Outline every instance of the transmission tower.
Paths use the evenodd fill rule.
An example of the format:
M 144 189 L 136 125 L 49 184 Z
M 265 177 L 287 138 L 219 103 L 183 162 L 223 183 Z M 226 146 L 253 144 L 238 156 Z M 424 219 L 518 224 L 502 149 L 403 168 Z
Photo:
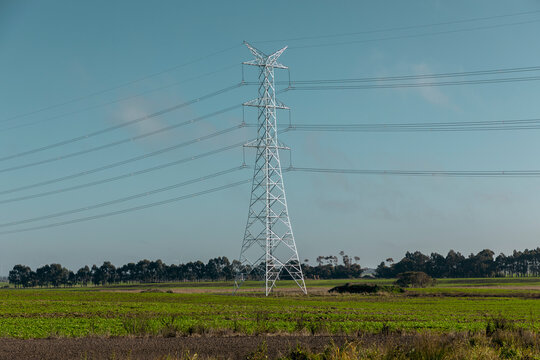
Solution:
M 244 145 L 256 149 L 256 154 L 249 210 L 246 228 L 240 255 L 241 266 L 235 282 L 235 291 L 239 288 L 244 280 L 252 273 L 260 275 L 264 274 L 265 286 L 265 292 L 267 297 L 281 276 L 293 279 L 303 292 L 307 294 L 305 284 L 288 212 L 279 154 L 280 149 L 290 150 L 278 142 L 276 109 L 289 109 L 275 98 L 274 69 L 288 69 L 276 61 L 287 47 L 285 47 L 270 55 L 265 54 L 259 50 L 244 42 L 255 58 L 242 64 L 259 67 L 259 97 L 243 104 L 245 106 L 258 107 L 258 130 L 257 139 Z

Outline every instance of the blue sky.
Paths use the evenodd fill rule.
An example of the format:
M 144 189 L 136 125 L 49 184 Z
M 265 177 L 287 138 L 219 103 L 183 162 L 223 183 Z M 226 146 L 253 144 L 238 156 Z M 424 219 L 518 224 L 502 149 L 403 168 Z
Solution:
M 346 78 L 468 71 L 540 65 L 540 11 L 539 1 L 399 1 L 371 2 L 275 1 L 270 8 L 264 2 L 242 1 L 154 2 L 136 1 L 0 1 L 0 148 L 2 156 L 23 152 L 137 118 L 235 84 L 241 80 L 241 64 L 252 56 L 241 44 L 244 39 L 268 53 L 289 44 L 280 61 L 290 67 L 292 80 Z M 288 173 L 284 175 L 290 213 L 300 257 L 313 260 L 319 255 L 337 254 L 341 250 L 360 257 L 363 266 L 374 266 L 387 257 L 400 258 L 406 250 L 446 253 L 451 249 L 467 254 L 489 248 L 497 253 L 539 246 L 540 179 L 429 178 Z M 57 261 L 70 268 L 111 260 L 115 265 L 144 258 L 181 262 L 224 255 L 232 259 L 238 256 L 245 226 L 250 186 L 244 186 L 136 212 L 48 229 L 0 235 L 0 275 L 19 262 L 33 267 Z M 508 170 L 539 169 L 539 130 L 522 131 L 443 133 L 363 133 L 289 132 L 280 138 L 291 147 L 294 166 L 368 169 L 445 170 Z M 422 88 L 332 91 L 288 91 L 280 99 L 291 107 L 292 121 L 299 124 L 335 124 L 476 121 L 536 118 L 540 116 L 539 82 Z M 242 164 L 242 151 L 238 149 L 127 179 L 35 199 L 0 204 L 1 224 L 91 205 L 196 178 Z M 190 125 L 111 148 L 23 169 L 1 172 L 3 188 L 10 189 L 83 171 L 157 150 L 239 124 L 243 117 L 241 108 Z M 246 86 L 141 123 L 57 148 L 0 162 L 0 169 L 56 157 L 138 135 L 213 112 L 256 97 L 256 87 Z M 0 196 L 0 200 L 73 186 L 132 172 L 195 155 L 253 137 L 255 129 L 241 129 L 216 138 L 94 174 Z M 0 228 L 7 230 L 74 219 L 189 194 L 251 177 L 250 169 L 124 203 L 62 217 Z M 420 28 L 373 32 L 369 31 L 520 13 L 527 14 Z M 246 122 L 256 122 L 256 112 L 246 109 Z M 245 68 L 245 79 L 255 81 L 255 72 Z M 281 112 L 277 120 L 286 124 L 289 114 Z M 334 37 L 321 36 L 360 32 L 367 33 Z M 278 72 L 277 79 L 287 80 L 287 72 Z M 288 167 L 289 155 L 282 153 L 282 162 Z M 248 165 L 255 155 L 246 151 Z M 339 42 L 343 45 L 307 47 Z

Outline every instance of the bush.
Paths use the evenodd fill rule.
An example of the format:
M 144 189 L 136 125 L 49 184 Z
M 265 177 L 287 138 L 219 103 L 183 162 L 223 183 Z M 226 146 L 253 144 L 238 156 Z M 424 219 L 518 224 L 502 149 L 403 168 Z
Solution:
M 503 317 L 499 315 L 498 317 L 494 316 L 490 318 L 487 319 L 486 326 L 486 336 L 490 336 L 494 335 L 497 331 L 505 331 L 514 330 L 515 326 L 513 322 L 508 319 Z
M 432 277 L 427 274 L 423 272 L 419 272 L 409 271 L 410 272 L 405 272 L 397 275 L 397 279 L 395 283 L 396 284 L 403 287 L 422 287 L 431 286 L 435 285 L 436 281 Z
M 345 285 L 337 286 L 329 290 L 330 293 L 336 292 L 341 294 L 342 293 L 378 293 L 382 292 L 399 293 L 405 291 L 401 287 L 395 286 L 386 286 L 374 284 L 354 284 L 346 283 Z

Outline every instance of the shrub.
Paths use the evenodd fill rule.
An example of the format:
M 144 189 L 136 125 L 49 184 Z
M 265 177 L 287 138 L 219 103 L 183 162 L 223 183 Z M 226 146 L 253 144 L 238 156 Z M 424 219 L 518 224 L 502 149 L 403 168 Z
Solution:
M 508 319 L 501 316 L 496 316 L 498 317 L 492 316 L 494 317 L 488 318 L 486 325 L 486 334 L 487 336 L 491 336 L 498 331 L 502 331 L 513 330 L 515 326 L 513 322 Z
M 408 272 L 401 273 L 397 275 L 396 284 L 403 287 L 422 287 L 431 286 L 435 285 L 436 281 L 432 277 L 425 273 L 421 272 L 410 271 Z
M 377 293 L 384 292 L 399 293 L 405 291 L 401 287 L 393 286 L 385 286 L 374 284 L 354 284 L 346 283 L 345 285 L 337 286 L 329 290 L 330 293 L 336 292 L 341 294 L 342 293 Z

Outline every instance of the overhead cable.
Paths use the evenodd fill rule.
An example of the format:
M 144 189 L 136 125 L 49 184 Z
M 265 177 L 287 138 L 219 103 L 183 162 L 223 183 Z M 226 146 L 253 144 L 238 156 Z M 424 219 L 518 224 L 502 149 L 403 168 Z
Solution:
M 163 74 L 198 62 L 211 57 L 225 53 L 242 45 L 240 44 L 223 49 L 214 52 L 194 59 L 189 61 L 142 77 L 122 83 L 118 85 L 75 98 L 59 103 L 40 108 L 24 113 L 18 114 L 2 120 L 7 121 L 23 117 L 56 108 L 83 100 L 131 85 L 153 77 L 155 77 Z
M 459 176 L 466 177 L 536 177 L 540 176 L 540 170 L 510 171 L 421 171 L 387 170 L 368 170 L 346 169 L 313 168 L 299 167 L 288 167 L 284 172 L 297 172 L 330 173 L 356 174 L 365 175 L 390 175 L 413 176 L 450 176 L 455 177 Z M 199 192 L 142 205 L 120 210 L 60 222 L 25 228 L 4 231 L 0 232 L 0 235 L 18 233 L 61 226 L 86 221 L 112 216 L 175 202 L 219 191 L 249 183 L 252 179 L 247 179 L 240 181 L 231 183 Z
M 483 78 L 467 80 L 460 80 L 454 79 L 445 81 L 427 82 L 422 80 L 429 80 L 468 77 L 481 77 L 489 75 L 515 74 L 518 73 L 528 73 L 540 71 L 540 66 L 530 66 L 526 67 L 519 67 L 491 69 L 457 72 L 434 73 L 428 74 L 414 74 L 370 77 L 352 78 L 320 79 L 314 79 L 279 81 L 276 84 L 289 86 L 279 91 L 282 92 L 293 90 L 314 90 L 337 89 L 360 89 L 383 88 L 415 87 L 459 85 L 508 82 L 535 81 L 540 79 L 540 75 L 535 75 L 507 77 L 499 77 Z M 244 82 L 245 85 L 257 85 L 257 82 Z M 412 81 L 416 81 L 412 83 L 405 83 L 402 81 Z
M 137 140 L 168 131 L 198 121 L 230 111 L 238 107 L 237 105 L 236 106 L 224 109 L 208 115 L 193 119 L 189 121 L 163 128 L 136 136 L 119 140 L 113 142 L 82 150 L 54 157 L 33 162 L 1 169 L 0 168 L 0 173 L 12 171 L 44 164 L 66 159 L 109 148 L 128 143 Z
M 369 39 L 355 40 L 341 41 L 316 44 L 292 46 L 288 47 L 289 50 L 303 49 L 308 48 L 313 48 L 326 47 L 346 45 L 364 43 L 403 39 L 418 38 L 437 35 L 442 35 L 456 33 L 490 29 L 530 24 L 540 22 L 539 18 L 534 20 L 523 21 L 517 22 L 500 24 L 481 26 L 450 30 L 431 32 L 422 33 L 407 35 L 402 35 Z
M 136 171 L 131 172 L 124 174 L 73 186 L 20 197 L 0 200 L 0 204 L 2 204 L 30 199 L 69 191 L 106 183 L 139 175 L 192 161 L 240 147 L 254 140 L 249 140 L 240 142 L 220 148 L 178 160 Z M 31 184 L 4 190 L 0 190 L 0 195 L 9 194 L 42 186 L 49 185 L 95 173 L 125 164 L 127 161 L 121 161 L 96 168 L 79 172 L 74 174 L 68 175 Z M 129 162 L 141 160 L 141 157 L 133 158 L 126 160 Z M 277 132 L 280 134 L 288 131 L 291 129 L 282 129 Z M 240 124 L 238 128 L 246 126 L 244 124 Z
M 371 77 L 351 78 L 325 79 L 303 80 L 281 81 L 275 82 L 278 84 L 309 85 L 354 83 L 375 82 L 397 81 L 408 80 L 414 80 L 435 79 L 453 77 L 461 77 L 478 76 L 503 74 L 540 71 L 540 66 L 529 66 L 525 67 L 521 67 L 501 68 L 467 71 L 424 74 L 400 75 Z M 259 83 L 251 82 L 247 84 L 257 84 Z
M 535 119 L 510 120 L 490 121 L 444 122 L 408 123 L 392 123 L 350 124 L 295 124 L 285 125 L 289 131 L 351 132 L 432 132 L 455 131 L 493 131 L 516 130 L 529 130 L 540 129 L 540 118 Z M 258 126 L 255 124 L 246 124 L 247 127 L 253 127 Z
M 159 188 L 154 189 L 140 193 L 103 202 L 87 206 L 36 217 L 22 220 L 0 223 L 0 227 L 5 227 L 24 224 L 42 220 L 74 214 L 99 208 L 124 202 L 152 195 L 189 185 L 235 172 L 246 168 L 246 166 L 238 166 L 233 168 L 218 172 L 194 179 Z
M 73 186 L 39 193 L 0 200 L 0 204 L 8 203 L 37 198 L 79 189 L 132 177 L 192 161 L 233 149 L 238 148 L 256 139 L 250 139 L 203 153 L 166 163 L 136 171 L 130 172 L 120 175 L 90 182 Z M 126 162 L 115 163 L 69 175 L 43 181 L 31 184 L 4 190 L 0 190 L 0 195 L 4 195 L 34 188 L 42 186 L 49 185 L 73 179 L 122 165 Z M 281 133 L 289 131 L 291 129 L 282 129 L 277 132 Z
M 136 171 L 125 173 L 121 175 L 110 177 L 103 179 L 77 185 L 38 193 L 0 200 L 0 204 L 9 203 L 33 199 L 80 189 L 112 182 L 123 179 L 132 178 L 136 176 L 178 165 L 230 150 L 242 146 L 245 142 L 239 143 L 227 146 L 210 151 L 185 158 Z M 74 178 L 83 175 L 79 173 L 71 176 L 58 178 L 28 185 L 1 191 L 0 194 L 6 194 L 50 184 Z
M 0 161 L 3 161 L 19 157 L 36 153 L 58 147 L 63 146 L 84 140 L 116 130 L 142 122 L 146 121 L 184 107 L 200 102 L 240 87 L 243 84 L 239 83 L 213 92 L 177 105 L 163 109 L 154 113 L 102 129 L 88 133 L 69 139 L 55 143 L 10 155 L 0 157 Z M 177 127 L 192 123 L 201 120 L 206 117 L 200 117 L 195 119 L 188 121 L 159 130 L 157 132 L 147 133 L 150 135 L 144 135 L 143 137 L 152 135 L 163 131 L 167 131 Z M 238 106 L 230 107 L 206 116 L 207 117 L 213 116 L 236 108 L 241 106 L 239 104 Z M 120 143 L 131 141 L 135 138 L 131 138 L 126 140 L 121 140 Z M 100 147 L 95 148 L 99 149 Z
M 144 95 L 182 84 L 194 80 L 209 76 L 229 69 L 238 66 L 237 64 L 229 66 L 217 70 L 200 75 L 192 77 L 176 82 L 151 89 L 132 95 L 97 104 L 80 109 L 63 113 L 58 115 L 24 123 L 17 123 L 16 125 L 12 125 L 0 128 L 0 132 L 5 132 L 31 126 L 69 116 L 106 106 L 140 97 Z
M 500 83 L 535 81 L 540 80 L 540 76 L 526 76 L 524 77 L 515 77 L 501 78 L 485 79 L 463 80 L 428 82 L 405 83 L 383 84 L 351 85 L 329 85 L 297 86 L 293 85 L 289 86 L 289 90 L 352 90 L 375 89 L 413 88 L 424 87 L 452 86 L 463 85 L 489 84 Z
M 231 183 L 221 186 L 212 188 L 202 191 L 168 199 L 128 208 L 95 215 L 86 217 L 69 220 L 55 223 L 31 227 L 4 231 L 0 232 L 0 235 L 18 233 L 41 229 L 44 229 L 92 220 L 118 215 L 130 212 L 137 211 L 157 206 L 163 205 L 188 199 L 231 188 L 239 186 L 251 182 L 251 179 L 244 180 Z
M 536 11 L 531 11 L 503 14 L 485 17 L 480 17 L 463 19 L 434 23 L 416 25 L 412 25 L 379 29 L 368 30 L 352 32 L 323 35 L 314 35 L 292 38 L 272 40 L 266 40 L 256 41 L 256 43 L 288 42 L 295 41 L 299 41 L 329 38 L 340 37 L 386 32 L 409 30 L 430 27 L 449 25 L 471 22 L 491 20 L 501 18 L 536 14 L 540 13 L 540 9 Z
M 442 177 L 504 177 L 508 178 L 517 177 L 540 177 L 540 170 L 521 170 L 499 171 L 455 171 L 411 170 L 383 170 L 361 169 L 343 169 L 300 167 L 289 167 L 287 171 L 296 172 L 319 173 L 359 174 L 357 175 L 388 175 L 407 176 Z
M 108 169 L 154 156 L 196 143 L 225 134 L 243 127 L 245 125 L 242 124 L 231 127 L 194 139 L 171 146 L 155 151 L 134 157 L 97 168 L 79 173 L 86 175 L 91 173 Z M 16 166 L 8 168 L 0 169 L 0 173 L 16 170 L 46 163 L 66 158 L 68 155 L 60 157 L 48 159 L 37 162 Z M 73 153 L 68 156 L 75 156 L 79 153 Z

